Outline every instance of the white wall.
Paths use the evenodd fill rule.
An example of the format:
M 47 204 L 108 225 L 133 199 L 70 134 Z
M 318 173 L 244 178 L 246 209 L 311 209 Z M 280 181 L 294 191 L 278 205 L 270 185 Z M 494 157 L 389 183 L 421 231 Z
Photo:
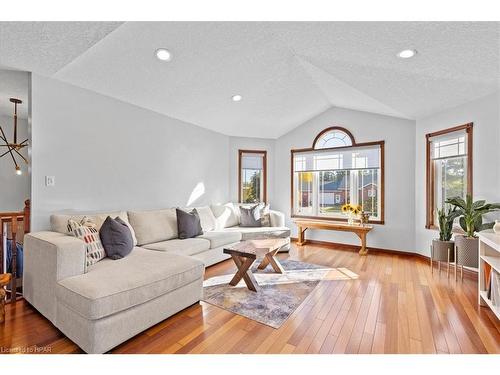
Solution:
M 321 130 L 335 125 L 344 127 L 351 131 L 357 142 L 363 142 L 385 140 L 385 225 L 375 225 L 374 229 L 368 236 L 368 246 L 407 251 L 413 251 L 415 246 L 415 217 L 414 213 L 415 181 L 414 167 L 415 163 L 415 122 L 398 118 L 339 108 L 331 108 L 303 124 L 280 138 L 276 141 L 275 158 L 275 195 L 271 203 L 273 207 L 286 213 L 287 219 L 287 225 L 291 227 L 293 236 L 296 236 L 296 228 L 290 220 L 290 149 L 311 147 L 314 139 Z M 307 238 L 325 241 L 346 243 L 359 245 L 359 240 L 352 233 L 345 233 L 314 230 L 306 234 Z
M 474 199 L 486 199 L 490 202 L 500 202 L 500 95 L 497 93 L 439 113 L 416 121 L 416 167 L 415 171 L 416 191 L 416 252 L 426 255 L 430 254 L 429 246 L 432 239 L 437 236 L 437 231 L 425 229 L 426 208 L 425 203 L 426 196 L 425 189 L 425 134 L 463 124 L 473 122 L 473 191 Z
M 13 211 L 21 211 L 24 207 L 24 201 L 30 198 L 30 179 L 28 166 L 18 156 L 16 159 L 23 173 L 21 176 L 16 175 L 14 163 L 9 155 L 0 158 L 0 212 Z M 0 123 L 9 141 L 13 139 L 13 116 L 0 115 Z M 28 121 L 23 119 L 18 119 L 18 141 L 20 142 L 29 137 L 28 125 Z M 20 152 L 26 157 L 28 156 L 27 147 Z M 0 155 L 6 151 L 6 147 L 0 148 Z
M 228 201 L 229 137 L 138 107 L 48 78 L 32 74 L 32 183 L 33 231 L 48 228 L 49 216 L 52 212 L 68 209 L 81 210 L 107 210 L 137 208 L 154 208 L 223 202 Z M 55 176 L 55 187 L 45 187 L 46 175 Z M 204 191 L 194 202 L 190 197 L 194 193 Z
M 272 202 L 274 197 L 275 175 L 275 159 L 274 150 L 276 141 L 272 139 L 250 138 L 242 137 L 230 137 L 229 158 L 230 165 L 229 184 L 230 200 L 233 202 L 238 202 L 238 150 L 242 149 L 251 150 L 260 150 L 267 151 L 267 197 L 269 202 Z

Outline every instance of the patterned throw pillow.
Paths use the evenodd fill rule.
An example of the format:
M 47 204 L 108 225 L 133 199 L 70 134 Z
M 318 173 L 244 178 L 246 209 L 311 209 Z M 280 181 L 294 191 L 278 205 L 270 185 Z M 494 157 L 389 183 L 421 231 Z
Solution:
M 95 227 L 88 219 L 85 217 L 79 222 L 72 219 L 68 220 L 68 230 L 70 234 L 82 240 L 86 243 L 86 268 L 105 258 L 106 256 L 105 251 L 100 239 L 98 230 Z
M 261 226 L 264 227 L 269 227 L 271 226 L 271 222 L 269 209 L 269 205 L 264 205 L 260 210 L 260 216 Z
M 76 227 L 83 226 L 94 228 L 96 228 L 96 224 L 92 222 L 92 221 L 89 217 L 85 216 L 79 221 L 79 222 L 73 219 L 69 219 L 67 225 L 67 229 L 68 233 L 72 233 L 72 232 Z

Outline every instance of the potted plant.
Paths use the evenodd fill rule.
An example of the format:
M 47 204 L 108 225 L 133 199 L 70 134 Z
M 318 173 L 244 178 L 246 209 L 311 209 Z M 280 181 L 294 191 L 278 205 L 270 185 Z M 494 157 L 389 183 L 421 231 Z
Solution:
M 459 222 L 460 226 L 464 231 L 466 235 L 459 235 L 455 237 L 456 247 L 470 254 L 477 254 L 479 243 L 476 233 L 485 229 L 491 229 L 495 222 L 487 223 L 483 223 L 483 215 L 490 212 L 500 209 L 500 204 L 496 203 L 492 204 L 488 203 L 484 200 L 480 200 L 473 202 L 472 196 L 468 194 L 465 200 L 461 198 L 457 197 L 446 200 L 446 203 L 450 204 L 454 207 L 456 217 L 459 217 Z M 473 267 L 477 267 L 479 265 L 472 265 Z
M 458 214 L 456 209 L 449 207 L 446 211 L 444 209 L 438 209 L 437 212 L 439 227 L 439 239 L 434 239 L 432 242 L 432 259 L 449 263 L 454 261 L 454 241 L 451 240 L 452 236 L 453 223 Z

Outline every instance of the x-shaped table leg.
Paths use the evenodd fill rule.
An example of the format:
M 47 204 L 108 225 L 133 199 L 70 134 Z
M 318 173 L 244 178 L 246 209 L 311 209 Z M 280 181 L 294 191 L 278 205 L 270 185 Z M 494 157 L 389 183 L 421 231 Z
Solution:
M 275 250 L 266 254 L 258 267 L 258 269 L 262 270 L 266 268 L 269 263 L 272 267 L 276 273 L 284 273 L 284 270 L 282 266 L 279 262 L 274 256 L 276 255 L 279 250 L 279 248 Z
M 242 278 L 249 289 L 255 292 L 257 292 L 260 288 L 252 273 L 249 269 L 253 263 L 254 259 L 243 257 L 238 256 L 231 253 L 232 258 L 236 265 L 238 269 L 237 273 L 235 275 L 232 279 L 229 284 L 232 286 L 236 286 Z

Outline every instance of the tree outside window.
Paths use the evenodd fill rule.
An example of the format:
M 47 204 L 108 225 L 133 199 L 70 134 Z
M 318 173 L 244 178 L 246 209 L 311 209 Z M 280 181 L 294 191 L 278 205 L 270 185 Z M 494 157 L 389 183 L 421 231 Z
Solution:
M 266 190 L 267 186 L 266 181 L 267 176 L 266 172 L 267 156 L 267 151 L 245 150 L 239 150 L 239 203 L 251 203 L 266 202 L 267 198 L 267 194 Z

